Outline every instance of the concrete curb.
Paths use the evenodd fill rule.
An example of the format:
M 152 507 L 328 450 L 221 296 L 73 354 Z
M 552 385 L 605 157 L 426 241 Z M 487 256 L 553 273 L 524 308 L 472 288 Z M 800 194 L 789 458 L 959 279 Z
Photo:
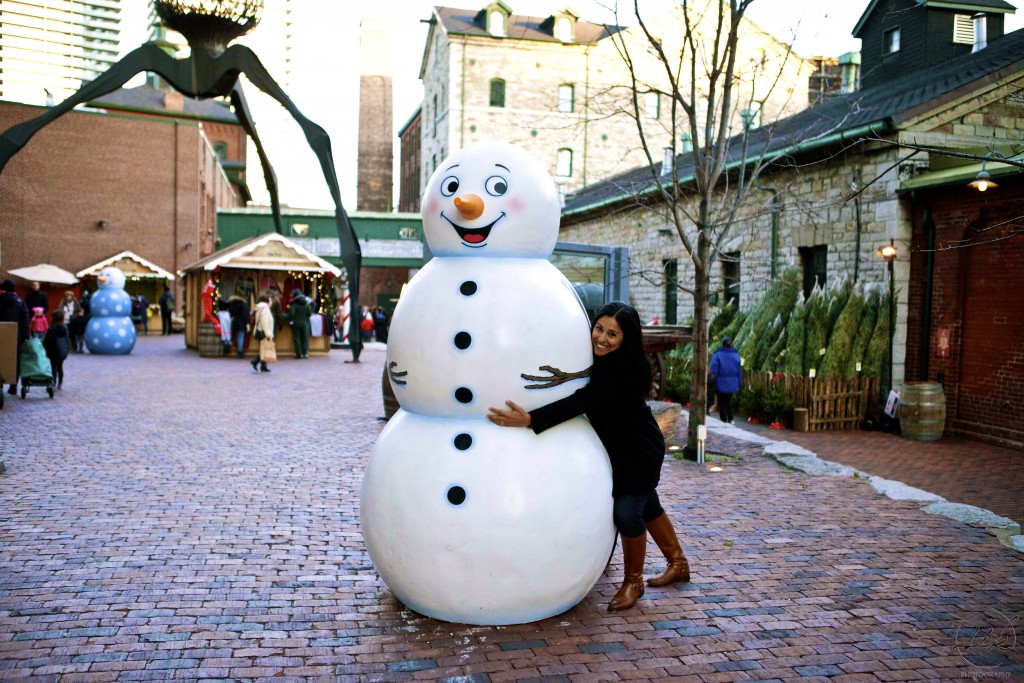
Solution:
M 837 476 L 863 478 L 879 493 L 895 500 L 908 500 L 922 503 L 921 509 L 926 513 L 941 515 L 970 525 L 984 527 L 1004 545 L 1024 554 L 1024 539 L 1020 524 L 1013 520 L 975 506 L 950 502 L 940 496 L 905 484 L 859 471 L 851 467 L 818 458 L 816 454 L 800 446 L 784 441 L 775 441 L 724 423 L 709 416 L 707 422 L 708 430 L 716 434 L 740 440 L 764 445 L 763 453 L 786 467 L 817 476 Z

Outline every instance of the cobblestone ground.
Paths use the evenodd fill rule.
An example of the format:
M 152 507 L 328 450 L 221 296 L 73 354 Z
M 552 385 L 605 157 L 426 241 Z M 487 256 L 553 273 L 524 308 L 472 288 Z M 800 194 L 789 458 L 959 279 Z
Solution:
M 983 530 L 920 511 L 918 504 L 886 499 L 858 479 L 817 477 L 785 469 L 749 445 L 719 439 L 710 448 L 736 457 L 709 467 L 671 459 L 664 467 L 661 492 L 693 565 L 693 583 L 649 591 L 634 610 L 612 614 L 604 609 L 622 572 L 620 555 L 581 604 L 557 618 L 511 627 L 476 627 L 439 622 L 413 614 L 398 604 L 374 573 L 359 535 L 357 492 L 371 446 L 380 428 L 382 350 L 367 349 L 360 365 L 346 364 L 347 351 L 307 360 L 284 359 L 267 375 L 255 375 L 244 361 L 199 358 L 176 336 L 142 338 L 130 357 L 71 356 L 64 389 L 52 401 L 38 388 L 25 400 L 10 397 L 0 415 L 0 458 L 8 466 L 0 487 L 0 679 L 83 681 L 196 679 L 388 681 L 440 679 L 454 682 L 644 680 L 713 681 L 779 681 L 1024 680 L 1024 559 Z

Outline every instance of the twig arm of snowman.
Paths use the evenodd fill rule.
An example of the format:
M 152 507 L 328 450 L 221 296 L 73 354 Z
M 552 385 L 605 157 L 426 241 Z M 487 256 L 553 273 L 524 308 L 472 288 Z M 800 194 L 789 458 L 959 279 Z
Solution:
M 538 367 L 540 371 L 549 373 L 549 376 L 537 375 L 522 373 L 521 378 L 525 380 L 539 383 L 526 385 L 525 389 L 542 389 L 551 388 L 572 380 L 584 378 L 589 376 L 592 368 L 588 368 L 579 372 L 566 372 L 548 365 Z
M 404 378 L 408 376 L 408 371 L 396 371 L 395 369 L 399 363 L 393 361 L 389 363 L 388 370 L 389 378 L 393 384 L 400 386 L 406 385 L 408 381 Z

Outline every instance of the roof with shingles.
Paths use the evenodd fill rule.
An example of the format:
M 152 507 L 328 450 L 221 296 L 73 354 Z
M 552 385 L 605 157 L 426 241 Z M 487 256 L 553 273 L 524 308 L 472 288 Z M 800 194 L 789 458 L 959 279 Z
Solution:
M 436 7 L 436 13 L 447 34 L 487 37 L 494 37 L 476 20 L 479 10 L 462 9 L 446 7 Z M 541 26 L 548 18 L 511 14 L 508 19 L 506 31 L 507 35 L 499 39 L 514 39 L 546 41 L 560 43 L 550 30 Z M 576 20 L 575 26 L 574 42 L 592 44 L 610 35 L 609 30 L 613 32 L 620 30 L 620 27 L 610 27 L 581 20 Z
M 235 123 L 239 121 L 226 103 L 214 99 L 197 99 L 184 96 L 184 111 L 169 109 L 165 106 L 164 92 L 147 84 L 132 88 L 123 88 L 94 99 L 89 102 L 92 107 L 152 112 L 170 116 L 182 116 Z
M 958 9 L 969 11 L 976 11 L 987 10 L 991 12 L 1010 14 L 1015 13 L 1015 6 L 1003 0 L 922 0 L 921 4 L 927 5 L 939 8 Z M 875 10 L 880 0 L 871 0 L 854 27 L 852 35 L 858 37 L 868 18 Z
M 763 152 L 773 155 L 806 151 L 835 141 L 835 136 L 861 131 L 870 126 L 877 132 L 892 131 L 903 121 L 917 115 L 924 105 L 934 106 L 945 97 L 956 96 L 961 92 L 1008 76 L 1024 69 L 1024 30 L 1018 30 L 993 41 L 984 50 L 908 74 L 895 80 L 853 93 L 831 97 L 815 107 L 750 132 L 746 158 L 750 159 Z M 649 166 L 642 166 L 590 185 L 568 196 L 562 213 L 563 217 L 587 212 L 603 206 L 618 204 L 655 189 Z M 693 178 L 692 158 L 687 154 L 676 157 L 680 182 L 687 182 Z M 732 138 L 727 156 L 729 164 L 742 162 L 742 136 Z M 656 163 L 655 171 L 660 172 L 661 163 Z

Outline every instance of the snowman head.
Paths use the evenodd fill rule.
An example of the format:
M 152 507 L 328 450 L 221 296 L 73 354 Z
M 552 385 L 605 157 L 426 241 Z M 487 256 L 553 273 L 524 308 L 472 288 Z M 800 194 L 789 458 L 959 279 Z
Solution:
M 103 269 L 97 274 L 96 278 L 101 289 L 124 289 L 125 277 L 122 271 L 115 267 L 108 267 Z
M 509 144 L 492 142 L 472 145 L 457 151 L 439 165 L 428 182 L 422 200 L 422 214 L 426 240 L 432 253 L 439 256 L 549 257 L 557 241 L 560 212 L 558 193 L 550 176 L 538 161 L 519 148 Z

